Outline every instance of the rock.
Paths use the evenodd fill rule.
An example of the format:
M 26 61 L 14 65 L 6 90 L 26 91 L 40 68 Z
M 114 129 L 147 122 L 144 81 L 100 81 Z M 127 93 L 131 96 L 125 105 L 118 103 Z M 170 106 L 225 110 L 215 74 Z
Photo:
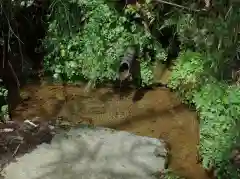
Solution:
M 156 150 L 166 153 L 165 144 L 157 139 L 146 137 L 137 136 L 126 132 L 112 130 L 104 128 L 89 128 L 84 126 L 79 128 L 73 129 L 68 132 L 62 132 L 56 135 L 50 144 L 41 144 L 34 151 L 23 156 L 17 159 L 17 162 L 11 163 L 3 169 L 3 174 L 6 179 L 17 179 L 21 178 L 28 179 L 35 179 L 39 178 L 44 179 L 78 179 L 76 178 L 90 179 L 152 179 L 156 178 L 156 173 L 164 170 L 165 160 L 165 155 L 157 156 L 155 154 Z
M 29 101 L 27 100 L 31 99 L 31 94 L 30 94 L 26 92 L 21 92 L 20 94 L 22 101 Z

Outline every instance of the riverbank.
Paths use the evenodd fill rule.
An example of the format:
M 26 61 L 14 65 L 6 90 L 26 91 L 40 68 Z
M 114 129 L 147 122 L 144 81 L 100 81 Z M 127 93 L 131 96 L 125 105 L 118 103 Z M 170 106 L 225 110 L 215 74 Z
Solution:
M 13 112 L 13 119 L 20 121 L 33 118 L 37 116 L 46 121 L 52 120 L 58 118 L 64 121 L 66 126 L 76 125 L 74 124 L 82 123 L 111 128 L 131 132 L 138 135 L 164 139 L 170 146 L 170 151 L 171 157 L 169 167 L 178 174 L 190 179 L 209 179 L 201 165 L 197 163 L 197 147 L 199 140 L 199 128 L 197 120 L 197 114 L 193 111 L 189 110 L 187 106 L 183 105 L 177 97 L 167 89 L 163 88 L 147 91 L 142 98 L 136 102 L 131 101 L 134 95 L 134 91 L 130 91 L 121 99 L 119 99 L 119 94 L 114 92 L 112 88 L 100 88 L 88 93 L 83 88 L 69 85 L 65 89 L 60 85 L 45 85 L 40 86 L 38 85 L 29 85 L 22 89 L 22 93 L 29 97 Z M 66 93 L 68 101 L 65 101 Z

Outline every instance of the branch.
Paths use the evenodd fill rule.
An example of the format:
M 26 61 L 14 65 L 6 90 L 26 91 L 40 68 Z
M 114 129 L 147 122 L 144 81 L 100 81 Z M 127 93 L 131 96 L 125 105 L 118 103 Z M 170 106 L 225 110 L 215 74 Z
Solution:
M 177 7 L 183 9 L 189 10 L 190 11 L 199 12 L 202 10 L 192 9 L 188 7 L 187 7 L 174 3 L 162 0 L 153 0 L 159 3 L 166 4 Z
M 17 84 L 18 89 L 18 91 L 20 87 L 20 83 L 16 74 L 14 70 L 10 61 L 8 59 L 8 64 L 13 75 Z

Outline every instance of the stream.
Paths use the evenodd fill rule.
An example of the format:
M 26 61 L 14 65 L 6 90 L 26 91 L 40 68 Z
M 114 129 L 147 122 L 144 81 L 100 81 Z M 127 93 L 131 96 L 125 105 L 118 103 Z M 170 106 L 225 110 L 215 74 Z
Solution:
M 20 120 L 30 119 L 37 116 L 44 120 L 52 120 L 58 118 L 74 125 L 81 123 L 90 124 L 96 126 L 101 126 L 131 132 L 138 135 L 164 139 L 170 146 L 170 151 L 171 157 L 169 167 L 178 174 L 190 179 L 208 179 L 206 173 L 199 163 L 197 165 L 197 145 L 199 141 L 199 129 L 196 112 L 192 111 L 186 106 L 182 104 L 175 94 L 164 88 L 160 88 L 153 90 L 146 91 L 140 100 L 133 102 L 134 91 L 129 91 L 124 97 L 120 99 L 118 94 L 111 88 L 99 88 L 87 93 L 82 87 L 68 85 L 64 90 L 62 85 L 52 85 L 46 84 L 41 86 L 32 84 L 25 86 L 22 90 L 21 94 L 27 96 L 26 100 L 21 103 L 13 113 L 13 119 Z M 64 100 L 66 95 L 68 100 Z

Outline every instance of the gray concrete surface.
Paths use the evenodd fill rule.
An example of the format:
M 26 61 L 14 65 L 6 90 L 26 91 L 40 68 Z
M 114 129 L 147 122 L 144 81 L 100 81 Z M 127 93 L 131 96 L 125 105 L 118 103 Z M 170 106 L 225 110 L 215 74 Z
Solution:
M 17 162 L 9 164 L 3 171 L 4 179 L 154 179 L 156 173 L 163 169 L 166 161 L 165 157 L 167 154 L 164 143 L 157 139 L 146 137 L 137 136 L 126 132 L 112 130 L 104 128 L 93 128 L 82 127 L 73 129 L 68 132 L 61 132 L 54 137 L 51 144 L 41 144 L 34 151 L 23 156 L 17 159 Z

